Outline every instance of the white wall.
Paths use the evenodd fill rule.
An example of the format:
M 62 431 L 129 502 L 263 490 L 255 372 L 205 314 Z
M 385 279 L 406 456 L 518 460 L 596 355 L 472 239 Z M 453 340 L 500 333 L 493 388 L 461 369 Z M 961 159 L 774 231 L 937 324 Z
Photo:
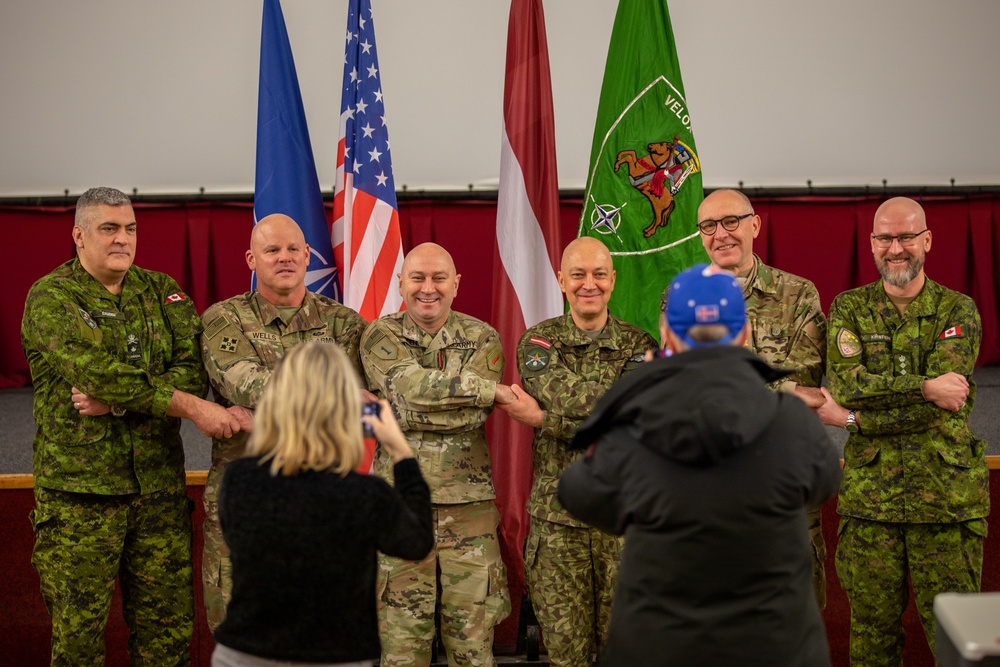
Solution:
M 997 119 L 1000 108 L 1000 3 L 995 0 L 842 0 L 822 2 L 797 0 L 670 0 L 671 15 L 706 186 L 752 185 L 879 185 L 884 177 L 892 185 L 1000 184 Z M 148 193 L 249 192 L 253 187 L 261 2 L 247 0 L 9 0 L 0 12 L 0 196 L 77 193 L 98 183 Z M 499 141 L 508 4 L 505 0 L 373 0 L 397 187 L 447 189 L 495 187 L 499 166 Z M 615 4 L 612 0 L 545 0 L 554 92 L 560 186 L 583 188 Z M 346 0 L 285 0 L 284 7 L 323 189 L 332 189 L 346 14 Z

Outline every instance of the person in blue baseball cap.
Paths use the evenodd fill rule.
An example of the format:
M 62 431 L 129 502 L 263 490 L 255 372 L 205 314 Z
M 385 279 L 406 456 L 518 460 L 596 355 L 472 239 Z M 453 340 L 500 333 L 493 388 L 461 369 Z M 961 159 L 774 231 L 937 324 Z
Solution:
M 738 664 L 744 667 L 829 666 L 830 662 L 824 627 L 812 588 L 812 549 L 807 529 L 806 512 L 836 494 L 841 476 L 838 452 L 815 413 L 796 395 L 771 391 L 767 385 L 789 373 L 773 368 L 743 346 L 750 332 L 742 292 L 734 274 L 702 264 L 679 274 L 671 283 L 660 327 L 664 352 L 620 380 L 596 404 L 588 419 L 580 425 L 570 447 L 587 451 L 561 476 L 557 498 L 575 518 L 625 539 L 607 639 L 598 661 L 602 667 L 642 664 L 693 667 Z
M 667 342 L 668 349 L 676 353 L 681 342 L 685 348 L 695 348 L 733 343 L 742 346 L 749 332 L 744 297 L 735 276 L 727 271 L 714 268 L 707 264 L 701 264 L 678 274 L 671 283 L 661 325 L 662 340 Z

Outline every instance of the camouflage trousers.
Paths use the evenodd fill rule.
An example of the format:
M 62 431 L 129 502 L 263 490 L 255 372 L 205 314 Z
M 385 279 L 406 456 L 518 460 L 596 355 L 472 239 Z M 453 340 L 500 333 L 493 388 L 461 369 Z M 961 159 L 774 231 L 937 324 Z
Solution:
M 590 667 L 596 640 L 598 648 L 606 640 L 610 618 L 613 592 L 622 550 L 623 538 L 607 534 L 594 528 L 561 525 L 532 517 L 525 549 L 525 583 L 542 632 L 542 636 L 552 667 Z
M 827 552 L 822 527 L 822 508 L 816 508 L 808 511 L 807 517 L 809 537 L 813 550 L 813 577 L 812 581 L 815 595 L 820 611 L 826 607 L 826 580 L 825 563 Z
M 496 531 L 500 516 L 492 500 L 472 503 L 434 506 L 435 547 L 425 560 L 414 562 L 380 555 L 377 590 L 379 627 L 382 646 L 381 667 L 402 666 L 426 667 L 430 662 L 435 629 L 435 606 L 440 583 L 440 622 L 442 641 L 451 667 L 465 665 L 491 667 L 496 665 L 493 655 L 493 628 L 508 615 L 510 608 L 505 569 L 501 559 Z
M 35 487 L 35 506 L 30 515 L 36 536 L 31 560 L 40 578 L 42 595 L 52 621 L 51 666 L 103 666 L 105 662 L 104 632 L 117 576 L 121 586 L 124 619 L 129 627 L 128 650 L 131 665 L 163 667 L 189 665 L 194 613 L 192 587 L 192 531 L 190 502 L 184 491 L 114 496 L 65 492 Z
M 206 610 L 206 619 L 210 630 L 214 632 L 225 618 L 226 608 L 231 598 L 232 590 L 232 579 L 230 555 L 228 547 L 223 538 L 218 511 L 218 494 L 226 464 L 243 456 L 245 452 L 246 435 L 241 435 L 225 441 L 213 440 L 212 462 L 206 481 L 203 497 L 204 508 L 202 570 L 203 597 Z
M 901 665 L 905 638 L 902 626 L 902 617 L 909 600 L 908 574 L 924 633 L 933 654 L 934 636 L 933 598 L 940 592 L 972 593 L 979 592 L 983 560 L 983 545 L 987 527 L 985 518 L 957 523 L 907 524 L 875 522 L 851 517 L 841 517 L 836 558 L 837 575 L 848 597 L 851 610 L 850 657 L 852 665 L 877 667 Z

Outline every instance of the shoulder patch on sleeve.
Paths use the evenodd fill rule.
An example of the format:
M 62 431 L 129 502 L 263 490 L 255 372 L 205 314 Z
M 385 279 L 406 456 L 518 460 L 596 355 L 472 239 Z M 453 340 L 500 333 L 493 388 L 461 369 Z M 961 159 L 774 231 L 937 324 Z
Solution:
M 940 334 L 939 339 L 942 340 L 949 338 L 958 337 L 962 337 L 964 334 L 961 326 L 955 326 L 947 329 Z
M 486 356 L 486 362 L 488 370 L 498 373 L 503 364 L 503 351 L 499 339 L 488 349 Z
M 837 335 L 837 345 L 841 355 L 845 358 L 850 358 L 860 355 L 862 350 L 861 342 L 858 336 L 853 332 L 845 328 L 841 328 Z
M 548 345 L 543 347 L 534 342 L 538 339 L 532 338 L 529 346 L 525 349 L 523 365 L 527 370 L 536 372 L 545 368 L 548 364 L 550 360 L 550 354 L 548 351 Z
M 164 300 L 165 303 L 172 303 L 185 301 L 189 300 L 187 296 L 182 292 L 177 292 L 166 297 Z
M 528 344 L 540 347 L 545 349 L 549 349 L 551 347 L 551 343 L 547 340 L 537 336 L 533 336 L 529 339 Z
M 391 362 L 397 360 L 400 356 L 399 345 L 383 331 L 379 330 L 375 330 L 369 338 L 365 341 L 364 348 L 364 353 L 368 356 L 377 361 L 379 367 L 383 367 L 385 362 Z
M 211 340 L 220 334 L 229 324 L 227 320 L 224 316 L 220 316 L 207 325 L 204 330 L 204 335 L 206 339 Z

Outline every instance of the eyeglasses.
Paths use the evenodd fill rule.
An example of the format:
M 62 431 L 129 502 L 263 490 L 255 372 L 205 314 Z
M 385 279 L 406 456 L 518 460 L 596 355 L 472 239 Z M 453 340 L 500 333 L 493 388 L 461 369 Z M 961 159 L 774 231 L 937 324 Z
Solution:
M 741 221 L 746 218 L 755 214 L 751 212 L 740 216 L 727 216 L 719 220 L 705 220 L 697 224 L 699 231 L 706 236 L 712 236 L 716 231 L 719 224 L 727 231 L 734 231 L 738 228 Z
M 895 236 L 889 235 L 879 235 L 871 234 L 876 246 L 882 248 L 888 248 L 892 245 L 893 241 L 898 241 L 901 246 L 905 247 L 912 246 L 916 241 L 918 237 L 930 230 L 926 229 L 916 233 L 908 233 Z

